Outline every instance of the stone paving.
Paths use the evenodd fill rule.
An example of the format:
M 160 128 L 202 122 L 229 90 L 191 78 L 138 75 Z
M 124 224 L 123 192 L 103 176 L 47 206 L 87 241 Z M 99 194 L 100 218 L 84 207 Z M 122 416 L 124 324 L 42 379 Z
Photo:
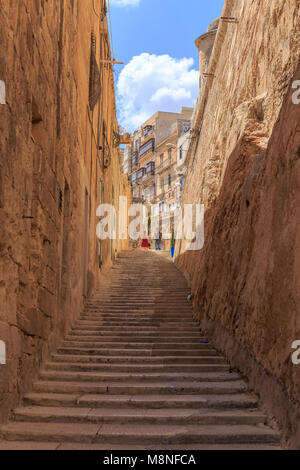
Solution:
M 187 299 L 189 289 L 183 276 L 164 254 L 136 250 L 122 253 L 110 273 L 110 281 L 88 301 L 81 316 L 58 349 L 43 366 L 31 392 L 24 397 L 23 406 L 14 410 L 12 421 L 1 428 L 0 449 L 166 449 L 280 449 L 280 436 L 278 432 L 268 427 L 266 415 L 259 409 L 257 398 L 249 393 L 246 382 L 236 373 L 230 370 L 230 366 L 203 337 L 193 317 L 191 305 Z

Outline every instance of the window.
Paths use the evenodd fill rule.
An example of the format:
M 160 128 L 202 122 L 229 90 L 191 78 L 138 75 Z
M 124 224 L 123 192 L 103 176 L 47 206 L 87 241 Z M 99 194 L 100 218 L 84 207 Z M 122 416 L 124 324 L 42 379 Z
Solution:
M 150 125 L 149 125 L 144 128 L 143 133 L 145 138 L 152 134 L 153 131 L 153 127 Z
M 182 160 L 183 154 L 183 149 L 181 145 L 179 153 L 179 159 Z
M 185 178 L 183 176 L 180 180 L 181 191 L 183 191 L 185 182 Z
M 150 174 L 154 175 L 155 165 L 155 163 L 153 162 L 149 162 L 147 165 L 146 170 L 146 174 Z
M 138 172 L 137 174 L 137 178 L 139 179 L 143 177 L 145 173 L 145 168 L 141 168 Z
M 160 164 L 162 164 L 163 163 L 164 155 L 165 154 L 161 154 L 160 157 Z
M 168 152 L 168 157 L 170 161 L 172 158 L 172 149 L 169 149 Z
M 144 156 L 145 155 L 150 152 L 153 152 L 154 150 L 155 144 L 155 140 L 153 139 L 151 139 L 142 146 L 140 148 L 140 157 Z
M 168 178 L 168 186 L 171 187 L 171 176 L 169 173 Z

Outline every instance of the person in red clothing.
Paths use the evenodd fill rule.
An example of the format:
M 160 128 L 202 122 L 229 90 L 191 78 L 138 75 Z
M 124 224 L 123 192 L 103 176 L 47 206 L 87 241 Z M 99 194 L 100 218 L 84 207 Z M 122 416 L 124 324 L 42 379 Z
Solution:
M 141 248 L 145 249 L 149 249 L 150 245 L 148 239 L 147 237 L 146 239 L 146 234 L 144 234 L 144 236 L 141 241 Z

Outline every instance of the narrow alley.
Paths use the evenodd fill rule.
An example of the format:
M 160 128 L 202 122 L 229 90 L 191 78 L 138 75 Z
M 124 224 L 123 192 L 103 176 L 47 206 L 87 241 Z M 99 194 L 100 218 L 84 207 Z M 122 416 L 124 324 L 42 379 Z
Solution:
M 300 450 L 300 0 L 215 0 L 211 2 L 165 0 L 0 0 L 0 450 L 68 450 L 98 462 L 109 449 L 117 458 L 122 450 L 133 456 L 166 455 L 195 455 L 195 464 L 202 465 L 202 451 L 231 450 Z M 63 459 L 64 452 L 49 452 L 54 458 Z
M 122 254 L 113 268 L 110 280 L 104 288 L 98 290 L 86 305 L 84 311 L 63 342 L 42 369 L 32 391 L 24 396 L 24 405 L 14 410 L 15 421 L 1 428 L 5 441 L 0 442 L 0 449 L 136 449 L 276 449 L 280 444 L 280 434 L 266 425 L 266 416 L 258 407 L 257 399 L 247 391 L 247 384 L 205 340 L 193 318 L 191 306 L 187 299 L 189 291 L 184 278 L 165 253 L 157 254 L 138 250 Z

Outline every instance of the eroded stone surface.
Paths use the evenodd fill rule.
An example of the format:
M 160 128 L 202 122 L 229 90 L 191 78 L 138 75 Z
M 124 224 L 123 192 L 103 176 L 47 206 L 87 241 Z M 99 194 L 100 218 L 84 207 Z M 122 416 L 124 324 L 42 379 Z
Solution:
M 94 31 L 97 52 L 109 55 L 101 46 L 110 44 L 103 36 L 100 42 L 99 20 L 94 12 L 92 0 L 71 2 L 57 1 L 46 2 L 26 0 L 12 1 L 0 0 L 0 103 L 4 98 L 2 81 L 6 86 L 6 105 L 0 105 L 0 339 L 6 343 L 6 365 L 0 365 L 0 422 L 6 420 L 13 406 L 19 401 L 22 394 L 30 388 L 42 360 L 64 335 L 81 311 L 85 296 L 93 291 L 100 278 L 99 242 L 96 236 L 96 208 L 100 202 L 100 177 L 103 181 L 106 203 L 118 199 L 119 193 L 126 195 L 128 185 L 120 170 L 118 151 L 112 143 L 113 129 L 117 130 L 112 70 L 98 63 L 102 82 L 101 89 L 103 102 L 102 109 L 96 104 L 93 114 L 89 106 L 91 35 Z M 103 242 L 101 259 L 104 272 L 111 264 L 111 260 L 126 242 Z M 103 121 L 105 115 L 106 151 L 108 157 L 107 143 L 111 150 L 110 166 L 104 170 L 103 164 L 104 154 L 97 147 L 97 138 L 103 147 Z M 105 19 L 101 28 L 108 33 Z
M 202 327 L 220 350 L 224 351 L 231 362 L 249 378 L 251 386 L 260 394 L 264 401 L 285 427 L 287 438 L 293 440 L 293 446 L 299 447 L 300 372 L 291 361 L 291 344 L 300 337 L 299 212 L 299 193 L 300 106 L 292 103 L 292 83 L 300 77 L 299 58 L 299 3 L 292 0 L 273 2 L 234 2 L 226 0 L 223 15 L 238 18 L 238 24 L 220 24 L 209 68 L 215 75 L 208 93 L 203 99 L 206 105 L 198 145 L 196 137 L 189 156 L 189 167 L 183 199 L 184 203 L 205 203 L 205 246 L 200 252 L 186 252 L 183 244 L 177 243 L 177 264 L 189 278 L 194 296 L 194 306 Z

